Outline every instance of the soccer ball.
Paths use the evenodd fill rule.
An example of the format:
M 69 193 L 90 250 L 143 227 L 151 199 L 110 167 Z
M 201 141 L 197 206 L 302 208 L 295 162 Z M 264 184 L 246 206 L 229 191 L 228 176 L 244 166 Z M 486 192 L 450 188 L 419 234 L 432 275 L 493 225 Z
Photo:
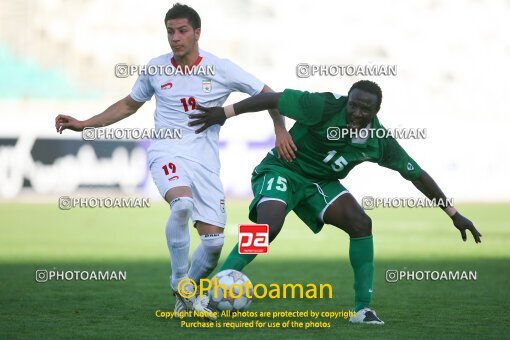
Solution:
M 209 297 L 212 304 L 216 309 L 234 311 L 245 310 L 251 305 L 253 294 L 253 287 L 248 277 L 241 272 L 231 269 L 218 272 L 212 279 L 212 287 L 209 291 Z

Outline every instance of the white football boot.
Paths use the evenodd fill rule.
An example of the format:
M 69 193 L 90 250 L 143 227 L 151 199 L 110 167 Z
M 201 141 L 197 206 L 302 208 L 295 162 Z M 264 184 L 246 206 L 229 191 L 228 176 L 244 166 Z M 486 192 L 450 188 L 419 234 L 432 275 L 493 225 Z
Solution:
M 200 296 L 196 295 L 189 298 L 183 296 L 176 291 L 173 291 L 173 295 L 175 296 L 176 300 L 174 312 L 179 312 L 196 311 L 205 317 L 213 321 L 217 319 L 215 309 L 211 306 L 209 296 L 207 295 Z
M 371 309 L 367 307 L 364 308 L 357 312 L 355 316 L 351 316 L 349 320 L 351 323 L 360 324 L 371 324 L 382 325 L 385 323 L 380 319 L 378 318 L 375 312 Z

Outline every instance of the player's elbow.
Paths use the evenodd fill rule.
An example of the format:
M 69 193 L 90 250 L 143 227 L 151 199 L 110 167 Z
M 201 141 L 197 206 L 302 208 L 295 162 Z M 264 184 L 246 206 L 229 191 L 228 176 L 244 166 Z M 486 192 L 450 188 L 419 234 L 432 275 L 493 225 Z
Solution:
M 123 105 L 123 110 L 122 110 L 125 114 L 127 116 L 134 114 L 144 103 L 145 102 L 138 102 L 133 99 L 130 95 L 129 95 L 124 98 L 121 101 L 122 107 Z
M 270 86 L 265 85 L 264 86 L 260 92 L 261 93 L 272 93 L 275 91 L 269 87 Z

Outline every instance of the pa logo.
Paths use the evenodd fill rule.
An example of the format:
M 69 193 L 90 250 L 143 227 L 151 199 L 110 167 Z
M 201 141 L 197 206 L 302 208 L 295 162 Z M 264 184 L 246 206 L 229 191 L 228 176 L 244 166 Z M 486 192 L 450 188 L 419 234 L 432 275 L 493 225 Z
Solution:
M 264 254 L 268 253 L 269 239 L 269 226 L 266 224 L 240 224 L 238 231 L 238 250 L 239 254 Z
M 411 163 L 407 163 L 407 170 L 410 171 L 414 170 L 414 168 L 412 164 Z

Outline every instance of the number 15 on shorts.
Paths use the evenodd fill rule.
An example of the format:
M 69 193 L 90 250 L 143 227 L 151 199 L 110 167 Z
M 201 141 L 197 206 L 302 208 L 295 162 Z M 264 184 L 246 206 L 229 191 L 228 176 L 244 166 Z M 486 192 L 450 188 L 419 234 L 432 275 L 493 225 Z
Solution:
M 243 224 L 239 225 L 238 236 L 238 250 L 239 254 L 264 254 L 268 253 L 269 239 L 269 226 L 266 224 Z

